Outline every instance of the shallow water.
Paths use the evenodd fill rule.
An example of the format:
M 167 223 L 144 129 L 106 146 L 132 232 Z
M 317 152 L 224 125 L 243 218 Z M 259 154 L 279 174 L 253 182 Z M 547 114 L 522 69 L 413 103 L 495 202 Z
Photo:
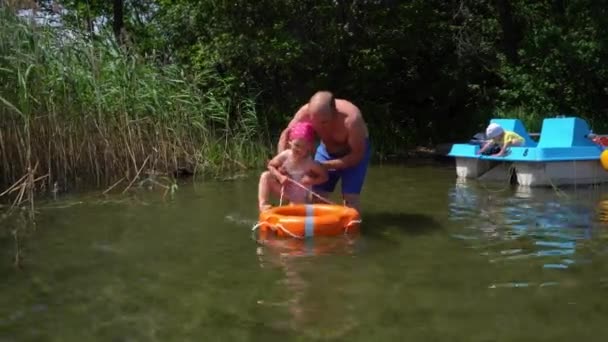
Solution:
M 362 233 L 356 236 L 319 239 L 305 244 L 289 240 L 262 247 L 252 238 L 251 229 L 256 220 L 256 177 L 227 182 L 182 184 L 174 197 L 163 198 L 158 192 L 141 192 L 127 196 L 102 197 L 96 194 L 73 195 L 40 206 L 36 232 L 23 245 L 24 269 L 16 272 L 11 266 L 12 242 L 7 235 L 0 242 L 0 341 L 294 341 L 329 340 L 370 341 L 570 341 L 574 339 L 604 341 L 608 331 L 604 321 L 608 308 L 603 296 L 608 293 L 608 227 L 598 220 L 598 208 L 608 196 L 606 188 L 535 189 L 531 191 L 503 185 L 481 185 L 475 182 L 457 182 L 451 167 L 421 165 L 373 167 L 365 190 Z

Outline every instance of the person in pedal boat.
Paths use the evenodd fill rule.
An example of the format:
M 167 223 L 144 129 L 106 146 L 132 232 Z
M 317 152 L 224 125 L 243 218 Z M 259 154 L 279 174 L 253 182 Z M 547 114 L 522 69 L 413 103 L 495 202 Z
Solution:
M 291 127 L 289 133 L 289 148 L 281 152 L 272 159 L 268 164 L 268 171 L 263 172 L 260 177 L 258 189 L 258 201 L 260 212 L 271 208 L 269 201 L 270 193 L 280 196 L 283 187 L 283 195 L 291 204 L 299 204 L 308 203 L 308 201 L 311 185 L 321 184 L 327 181 L 328 177 L 328 173 L 324 167 L 319 163 L 312 159 L 312 155 L 315 133 L 311 124 L 307 122 L 299 122 Z M 300 184 L 295 184 L 294 181 Z
M 509 146 L 519 146 L 523 145 L 524 141 L 523 137 L 512 131 L 505 130 L 499 125 L 495 123 L 491 123 L 486 130 L 486 138 L 490 139 L 486 143 L 476 154 L 481 154 L 493 145 L 496 144 L 501 147 L 498 153 L 491 155 L 495 157 L 504 156 Z

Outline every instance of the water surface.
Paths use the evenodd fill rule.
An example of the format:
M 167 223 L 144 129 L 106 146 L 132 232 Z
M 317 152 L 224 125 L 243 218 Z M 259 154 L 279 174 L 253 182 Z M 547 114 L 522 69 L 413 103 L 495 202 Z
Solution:
M 491 185 L 456 181 L 453 168 L 434 165 L 374 166 L 364 191 L 363 232 L 357 236 L 320 239 L 305 244 L 289 240 L 261 246 L 252 238 L 251 229 L 256 219 L 256 175 L 231 182 L 184 183 L 173 197 L 162 197 L 160 192 L 143 190 L 131 195 L 104 197 L 94 193 L 68 196 L 41 205 L 36 230 L 23 247 L 24 269 L 16 272 L 11 265 L 13 242 L 7 234 L 0 241 L 0 341 L 327 341 L 570 341 L 577 339 L 604 341 L 608 331 L 605 323 L 608 307 L 603 297 L 608 293 L 608 228 L 597 219 L 608 191 L 602 187 L 523 190 L 503 184 Z

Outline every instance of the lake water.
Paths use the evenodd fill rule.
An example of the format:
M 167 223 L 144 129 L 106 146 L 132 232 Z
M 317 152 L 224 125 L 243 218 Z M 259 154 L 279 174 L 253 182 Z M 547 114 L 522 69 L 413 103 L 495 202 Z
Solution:
M 505 184 L 488 185 L 457 181 L 451 165 L 411 165 L 407 166 L 376 166 L 370 170 L 363 198 L 363 227 L 360 235 L 320 239 L 304 243 L 289 240 L 261 246 L 250 232 L 256 221 L 256 174 L 229 182 L 183 183 L 173 197 L 145 189 L 128 195 L 103 196 L 97 193 L 72 195 L 40 205 L 36 231 L 22 243 L 23 270 L 12 267 L 13 239 L 7 232 L 0 234 L 0 341 L 554 341 L 604 341 L 608 335 L 608 303 L 603 297 L 608 294 L 608 225 L 601 223 L 603 201 L 608 199 L 607 187 L 522 190 Z

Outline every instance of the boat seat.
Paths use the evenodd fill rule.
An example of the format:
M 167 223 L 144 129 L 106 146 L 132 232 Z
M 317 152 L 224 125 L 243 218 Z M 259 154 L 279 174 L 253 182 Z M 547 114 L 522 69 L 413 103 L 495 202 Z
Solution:
M 576 117 L 563 117 L 561 118 L 547 118 L 543 120 L 538 147 L 547 148 L 564 148 L 578 146 L 595 146 L 597 145 L 586 136 L 591 132 L 586 122 L 580 118 Z

